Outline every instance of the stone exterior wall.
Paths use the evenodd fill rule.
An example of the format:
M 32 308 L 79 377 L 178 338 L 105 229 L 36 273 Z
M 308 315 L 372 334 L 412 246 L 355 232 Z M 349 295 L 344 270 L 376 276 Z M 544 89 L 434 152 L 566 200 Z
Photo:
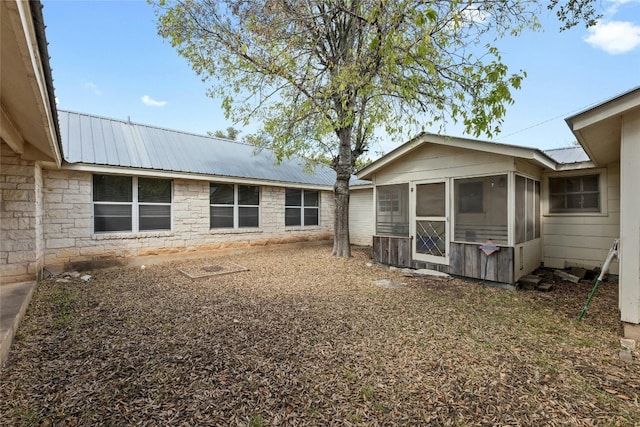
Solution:
M 43 193 L 44 207 L 43 222 L 46 268 L 51 271 L 72 268 L 88 268 L 124 264 L 132 257 L 244 247 L 327 239 L 332 238 L 333 220 L 333 196 L 331 192 L 321 192 L 320 225 L 315 227 L 285 227 L 284 222 L 285 189 L 280 187 L 261 186 L 260 228 L 213 230 L 209 229 L 209 181 L 173 179 L 172 227 L 170 231 L 111 233 L 93 233 L 92 206 L 92 173 L 62 170 L 43 170 Z
M 38 268 L 38 238 L 37 195 L 40 179 L 40 168 L 32 161 L 25 161 L 6 144 L 3 141 L 0 145 L 0 283 L 9 283 L 36 279 Z

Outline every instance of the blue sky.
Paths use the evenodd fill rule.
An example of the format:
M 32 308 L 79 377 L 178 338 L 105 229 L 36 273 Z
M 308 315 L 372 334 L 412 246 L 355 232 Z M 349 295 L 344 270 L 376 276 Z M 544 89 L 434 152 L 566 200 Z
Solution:
M 43 0 L 46 29 L 58 108 L 127 120 L 129 116 L 134 122 L 203 134 L 210 130 L 224 129 L 234 124 L 224 119 L 219 101 L 206 96 L 207 87 L 170 45 L 157 34 L 153 8 L 144 1 L 75 1 Z M 569 146 L 575 139 L 564 122 L 565 117 L 640 85 L 640 0 L 601 0 L 604 16 L 595 28 L 585 30 L 582 26 L 560 33 L 554 16 L 541 16 L 545 32 L 526 33 L 520 37 L 502 40 L 499 44 L 504 61 L 512 71 L 525 70 L 528 75 L 521 90 L 514 92 L 516 103 L 510 106 L 501 133 L 494 141 L 544 149 Z M 389 151 L 404 141 L 396 140 L 373 147 L 371 151 Z M 463 136 L 460 126 L 448 125 L 446 134 Z M 238 127 L 246 134 L 257 130 Z

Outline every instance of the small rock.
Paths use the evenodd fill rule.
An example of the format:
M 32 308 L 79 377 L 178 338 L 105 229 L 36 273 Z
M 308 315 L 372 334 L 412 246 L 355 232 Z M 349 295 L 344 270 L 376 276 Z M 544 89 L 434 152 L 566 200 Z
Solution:
M 85 282 L 90 280 L 91 276 L 92 275 L 84 275 L 79 278 L 84 281 L 85 281 Z
M 636 350 L 636 340 L 632 339 L 621 338 L 620 340 L 621 346 L 623 350 L 634 351 Z
M 405 283 L 394 283 L 387 279 L 381 279 L 374 282 L 377 286 L 381 286 L 382 287 L 391 289 L 405 286 Z
M 631 351 L 629 350 L 620 350 L 619 355 L 620 360 L 621 360 L 629 362 L 633 361 L 633 355 Z
M 62 277 L 67 277 L 76 278 L 80 276 L 80 273 L 77 271 L 70 271 L 62 273 Z
M 56 283 L 68 283 L 71 281 L 66 278 L 58 278 L 57 280 L 56 278 Z
M 368 262 L 364 265 L 367 267 L 372 267 L 373 265 L 372 263 Z
M 452 278 L 449 274 L 429 269 L 419 269 L 414 272 L 414 275 L 419 276 L 424 276 L 442 278 Z

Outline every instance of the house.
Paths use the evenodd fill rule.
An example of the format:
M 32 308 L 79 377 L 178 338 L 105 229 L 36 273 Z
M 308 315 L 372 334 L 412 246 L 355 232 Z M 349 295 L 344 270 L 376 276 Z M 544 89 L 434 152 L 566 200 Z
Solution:
M 73 112 L 58 111 L 65 160 L 60 168 L 44 168 L 42 198 L 43 209 L 44 265 L 48 271 L 125 264 L 131 257 L 330 239 L 333 234 L 333 195 L 334 171 L 320 164 L 310 171 L 300 159 L 283 160 L 279 165 L 270 151 L 256 151 L 254 146 L 232 141 Z
M 624 327 L 625 336 L 640 343 L 640 199 L 638 195 L 638 185 L 640 181 L 640 87 L 638 87 L 566 119 L 567 123 L 581 145 L 585 150 L 596 167 L 604 167 L 611 164 L 619 165 L 619 206 L 620 218 L 619 235 L 620 239 L 619 294 L 619 306 Z
M 544 151 L 536 149 L 425 133 L 406 143 L 358 172 L 357 178 L 371 181 L 372 185 L 353 188 L 351 213 L 360 217 L 352 223 L 351 242 L 372 244 L 375 261 L 396 266 L 433 269 L 466 277 L 512 284 L 542 265 L 553 268 L 576 266 L 590 268 L 601 267 L 615 239 L 620 239 L 620 261 L 611 263 L 610 273 L 619 274 L 621 320 L 625 326 L 625 336 L 640 341 L 640 202 L 634 190 L 640 179 L 640 88 L 636 88 L 566 120 L 581 146 Z

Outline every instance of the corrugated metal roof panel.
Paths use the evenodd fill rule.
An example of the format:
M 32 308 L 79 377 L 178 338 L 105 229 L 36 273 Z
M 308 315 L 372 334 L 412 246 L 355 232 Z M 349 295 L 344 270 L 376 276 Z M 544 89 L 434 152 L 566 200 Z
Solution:
M 567 164 L 585 162 L 590 161 L 588 156 L 582 147 L 578 146 L 573 147 L 569 147 L 547 150 L 543 152 L 550 157 L 558 163 L 563 164 Z
M 266 150 L 256 152 L 253 146 L 223 139 L 193 134 L 84 114 L 59 110 L 59 115 L 65 160 L 69 163 L 80 163 L 178 172 L 285 182 L 303 184 L 332 186 L 335 181 L 335 173 L 331 168 L 321 165 L 316 166 L 312 172 L 307 172 L 303 161 L 299 159 L 286 159 L 276 165 L 275 157 Z

